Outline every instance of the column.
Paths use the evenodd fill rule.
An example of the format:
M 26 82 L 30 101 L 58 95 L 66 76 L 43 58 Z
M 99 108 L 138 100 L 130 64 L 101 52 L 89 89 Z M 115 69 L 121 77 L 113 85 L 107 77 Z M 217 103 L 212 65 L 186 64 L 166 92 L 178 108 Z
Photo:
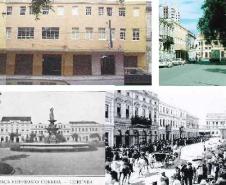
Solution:
M 73 53 L 64 53 L 62 57 L 62 75 L 65 76 L 73 76 Z
M 7 53 L 6 68 L 6 75 L 14 75 L 15 69 L 15 64 L 16 54 L 12 52 L 8 52 L 10 53 Z
M 42 74 L 42 61 L 43 63 L 42 58 L 42 54 L 37 52 L 36 51 L 33 55 L 33 75 L 37 76 L 41 76 Z

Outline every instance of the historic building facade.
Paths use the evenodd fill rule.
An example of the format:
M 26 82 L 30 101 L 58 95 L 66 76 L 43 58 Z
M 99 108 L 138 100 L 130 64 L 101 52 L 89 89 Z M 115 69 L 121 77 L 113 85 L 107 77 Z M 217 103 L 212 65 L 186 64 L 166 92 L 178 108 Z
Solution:
M 188 113 L 186 115 L 186 127 L 185 125 L 186 137 L 188 138 L 197 137 L 199 134 L 199 118 Z
M 217 136 L 215 137 L 223 136 L 221 132 L 222 131 L 226 129 L 226 113 L 208 113 L 206 116 L 206 124 L 207 130 L 209 130 L 211 136 Z M 226 136 L 225 134 L 224 138 L 226 138 L 225 136 Z
M 201 61 L 209 61 L 211 57 L 211 52 L 214 50 L 218 50 L 219 52 L 219 57 L 220 59 L 224 59 L 226 58 L 226 54 L 225 49 L 220 42 L 216 40 L 217 41 L 213 41 L 210 43 L 208 43 L 202 34 L 199 34 L 196 40 L 196 51 L 197 59 Z
M 153 93 L 146 91 L 119 91 L 114 91 L 114 145 L 117 146 L 126 145 L 124 146 L 138 145 L 141 143 L 151 142 L 157 139 L 158 135 L 158 107 L 159 101 L 157 95 Z M 144 124 L 144 120 L 146 121 L 146 125 Z M 134 119 L 134 121 L 131 120 Z
M 6 43 L 5 47 L 1 54 L 1 74 L 11 75 L 40 76 L 72 76 L 92 78 L 97 77 L 105 78 L 124 75 L 124 69 L 128 67 L 135 67 L 148 71 L 148 65 L 146 53 L 147 45 L 147 40 L 146 1 L 133 1 L 129 0 L 120 2 L 116 0 L 112 1 L 92 0 L 75 1 L 69 0 L 55 0 L 52 5 L 52 10 L 47 7 L 43 8 L 39 20 L 35 20 L 30 4 L 30 0 L 11 0 L 4 3 L 4 21 L 0 23 L 4 24 L 5 30 L 1 37 Z
M 47 137 L 48 133 L 47 129 L 49 125 L 48 123 L 39 123 L 33 124 L 30 117 L 2 117 L 0 124 L 0 142 L 24 142 L 28 141 L 39 142 L 45 142 L 45 137 Z M 62 135 L 65 138 L 66 142 L 86 142 L 84 143 L 91 142 L 104 142 L 104 137 L 105 129 L 104 125 L 96 122 L 84 121 L 72 121 L 68 123 L 59 123 L 61 122 L 56 123 L 56 127 L 59 128 L 58 133 Z
M 105 101 L 105 126 L 104 124 L 105 132 L 105 145 L 108 146 L 113 146 L 114 144 L 114 93 L 112 92 L 106 92 Z
M 32 125 L 31 117 L 2 117 L 2 119 L 0 123 L 0 141 L 3 142 L 19 142 L 24 141 L 29 138 Z
M 159 139 L 162 140 L 168 140 L 172 141 L 179 138 L 184 138 L 186 134 L 185 135 L 186 119 L 186 111 L 185 111 L 181 109 L 170 105 L 161 101 L 160 100 L 159 107 Z

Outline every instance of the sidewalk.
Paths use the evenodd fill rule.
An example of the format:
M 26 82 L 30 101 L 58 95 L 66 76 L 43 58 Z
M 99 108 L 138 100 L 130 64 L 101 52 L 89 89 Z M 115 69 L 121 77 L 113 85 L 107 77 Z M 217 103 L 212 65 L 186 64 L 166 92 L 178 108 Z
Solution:
M 124 85 L 124 76 L 117 76 L 113 75 L 107 76 L 73 76 L 69 77 L 59 76 L 20 76 L 14 75 L 12 76 L 0 76 L 0 85 L 49 85 Z

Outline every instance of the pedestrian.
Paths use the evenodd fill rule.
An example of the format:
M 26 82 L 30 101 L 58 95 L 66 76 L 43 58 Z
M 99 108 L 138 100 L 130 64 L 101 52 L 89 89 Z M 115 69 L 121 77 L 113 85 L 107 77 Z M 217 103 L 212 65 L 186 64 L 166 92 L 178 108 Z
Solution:
M 201 162 L 198 166 L 196 172 L 197 170 L 197 179 L 199 185 L 200 183 L 203 178 L 203 166 Z
M 182 176 L 181 184 L 184 185 L 184 184 L 187 185 L 188 180 L 187 179 L 187 166 L 188 165 L 184 164 L 181 169 L 181 178 Z
M 162 171 L 160 179 L 161 185 L 169 185 L 169 179 L 166 175 L 164 171 L 163 173 Z
M 186 174 L 188 182 L 187 184 L 190 185 L 192 185 L 194 173 L 194 169 L 193 168 L 192 163 L 189 162 L 188 165 L 186 172 Z

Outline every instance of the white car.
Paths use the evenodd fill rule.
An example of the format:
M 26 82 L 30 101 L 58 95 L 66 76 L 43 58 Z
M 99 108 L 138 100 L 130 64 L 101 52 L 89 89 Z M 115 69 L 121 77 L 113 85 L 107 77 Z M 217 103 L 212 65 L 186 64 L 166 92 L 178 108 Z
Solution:
M 176 58 L 178 59 L 175 59 L 172 61 L 173 65 L 183 65 L 187 62 L 181 58 Z
M 171 61 L 166 59 L 164 60 L 160 60 L 159 63 L 159 67 L 172 67 L 173 65 Z

